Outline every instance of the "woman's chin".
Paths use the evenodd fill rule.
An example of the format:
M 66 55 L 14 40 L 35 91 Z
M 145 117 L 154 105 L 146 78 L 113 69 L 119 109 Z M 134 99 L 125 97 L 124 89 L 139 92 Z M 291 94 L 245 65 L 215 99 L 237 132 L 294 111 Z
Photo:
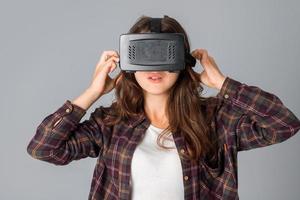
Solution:
M 152 88 L 150 89 L 144 90 L 144 94 L 145 93 L 152 95 L 163 95 L 167 94 L 167 91 L 169 90 L 163 90 L 160 88 L 154 89 L 156 88 Z

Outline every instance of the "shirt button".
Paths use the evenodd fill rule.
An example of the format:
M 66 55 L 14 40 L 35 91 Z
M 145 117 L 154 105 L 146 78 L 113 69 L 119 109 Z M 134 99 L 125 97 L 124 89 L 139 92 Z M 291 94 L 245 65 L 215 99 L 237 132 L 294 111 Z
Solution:
M 179 151 L 183 154 L 186 152 L 184 151 L 186 150 L 182 149 Z
M 228 99 L 226 98 L 229 98 L 229 96 L 230 95 L 226 94 L 225 93 L 224 98 Z
M 68 108 L 65 110 L 68 114 L 70 111 L 70 109 Z
M 190 178 L 188 176 L 184 176 L 184 180 L 188 181 L 187 180 Z

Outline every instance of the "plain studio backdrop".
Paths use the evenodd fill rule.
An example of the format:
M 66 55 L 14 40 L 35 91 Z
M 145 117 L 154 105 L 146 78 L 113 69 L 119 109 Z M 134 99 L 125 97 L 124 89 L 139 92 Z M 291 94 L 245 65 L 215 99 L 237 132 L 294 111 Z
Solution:
M 34 1 L 27 1 L 1 1 L 0 6 L 0 56 L 1 126 L 0 155 L 0 199 L 7 200 L 25 199 L 36 200 L 70 199 L 75 200 L 87 199 L 96 159 L 88 158 L 73 162 L 66 166 L 57 166 L 34 159 L 27 154 L 26 148 L 37 127 L 46 116 L 53 112 L 68 99 L 72 100 L 81 94 L 89 85 L 95 66 L 104 50 L 118 50 L 119 35 L 127 32 L 141 15 L 156 17 L 167 15 L 178 20 L 188 33 L 192 49 L 205 48 L 215 59 L 220 69 L 224 74 L 249 85 L 254 85 L 277 95 L 290 110 L 298 117 L 300 116 L 299 68 L 300 46 L 300 4 L 298 0 L 274 1 L 261 0 L 243 1 L 238 0 L 188 1 L 165 0 L 161 1 L 111 1 L 90 0 L 86 1 Z M 298 134 L 282 143 L 262 148 L 239 152 L 238 159 L 239 196 L 243 200 L 280 200 L 284 199 L 293 200 L 299 199 L 300 193 L 300 161 L 299 157 L 300 147 L 300 136 Z M 114 91 L 100 98 L 87 112 L 82 120 L 86 119 L 95 108 L 101 105 L 110 105 L 114 97 Z M 215 95 L 217 91 L 207 88 L 204 95 Z M 195 71 L 200 72 L 202 68 L 198 60 Z

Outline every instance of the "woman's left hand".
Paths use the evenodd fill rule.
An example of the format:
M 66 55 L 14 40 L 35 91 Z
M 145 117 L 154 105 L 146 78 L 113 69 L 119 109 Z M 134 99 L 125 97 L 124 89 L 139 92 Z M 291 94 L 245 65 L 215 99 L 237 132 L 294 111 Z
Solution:
M 191 54 L 195 59 L 199 60 L 201 64 L 204 69 L 200 74 L 197 73 L 200 77 L 201 82 L 205 84 L 206 86 L 220 90 L 226 77 L 222 74 L 214 60 L 213 57 L 209 56 L 207 50 L 203 49 L 196 49 L 192 51 Z

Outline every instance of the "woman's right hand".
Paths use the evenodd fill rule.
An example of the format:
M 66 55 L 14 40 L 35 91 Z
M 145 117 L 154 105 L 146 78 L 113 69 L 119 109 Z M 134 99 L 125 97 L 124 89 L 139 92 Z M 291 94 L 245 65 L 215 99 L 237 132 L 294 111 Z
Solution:
M 97 97 L 99 97 L 109 92 L 113 89 L 120 79 L 121 77 L 120 75 L 118 79 L 117 76 L 113 79 L 107 74 L 111 73 L 117 66 L 116 62 L 119 62 L 119 56 L 117 52 L 112 50 L 110 51 L 104 51 L 101 56 L 100 59 L 97 64 L 94 72 L 92 81 L 89 87 L 89 90 L 94 92 Z

